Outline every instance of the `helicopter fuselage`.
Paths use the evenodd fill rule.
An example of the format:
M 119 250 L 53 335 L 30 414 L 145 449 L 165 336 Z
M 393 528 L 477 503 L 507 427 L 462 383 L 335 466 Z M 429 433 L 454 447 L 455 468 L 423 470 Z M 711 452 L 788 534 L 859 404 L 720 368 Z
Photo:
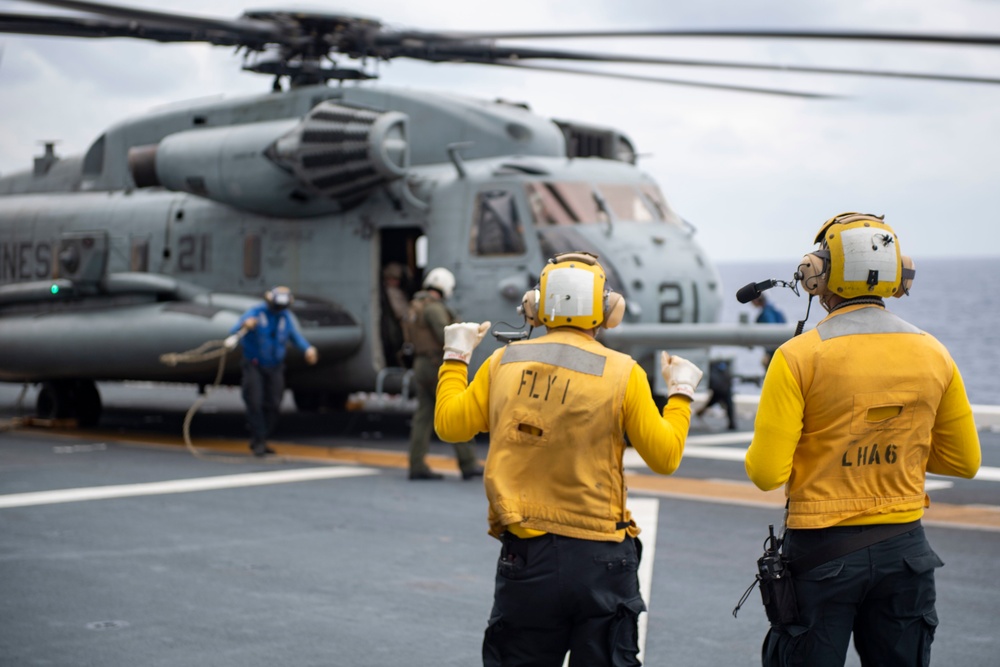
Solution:
M 655 182 L 631 163 L 632 145 L 616 131 L 542 119 L 521 106 L 388 89 L 314 86 L 252 99 L 178 107 L 118 125 L 104 133 L 81 159 L 49 160 L 34 170 L 0 180 L 0 380 L 22 382 L 140 380 L 209 383 L 216 369 L 212 363 L 167 367 L 159 358 L 226 335 L 240 313 L 272 285 L 287 285 L 296 296 L 295 313 L 307 338 L 319 349 L 321 364 L 311 369 L 290 353 L 287 382 L 303 405 L 322 395 L 338 401 L 352 391 L 371 391 L 395 360 L 380 336 L 382 267 L 393 261 L 406 267 L 413 292 L 425 270 L 442 265 L 454 273 L 458 283 L 451 304 L 463 320 L 496 322 L 503 331 L 524 327 L 516 310 L 547 258 L 560 251 L 581 250 L 597 254 L 608 272 L 610 286 L 624 295 L 629 306 L 615 345 L 630 352 L 652 372 L 654 350 L 670 344 L 670 326 L 718 326 L 722 287 L 715 268 L 693 238 L 693 229 L 670 209 Z M 629 326 L 662 325 L 663 341 L 628 337 Z M 238 363 L 229 359 L 224 382 L 238 382 Z M 474 365 L 500 343 L 488 339 L 477 352 Z M 688 354 L 707 363 L 706 343 Z

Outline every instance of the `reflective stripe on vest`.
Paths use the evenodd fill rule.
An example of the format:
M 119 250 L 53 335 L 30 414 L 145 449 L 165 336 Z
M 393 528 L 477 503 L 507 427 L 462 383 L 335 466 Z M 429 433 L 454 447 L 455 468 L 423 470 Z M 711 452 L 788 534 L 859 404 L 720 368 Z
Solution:
M 558 343 L 540 343 L 533 345 L 524 345 L 510 346 L 504 353 L 501 364 L 520 362 L 538 362 L 545 363 L 577 372 L 599 377 L 603 375 L 606 362 L 606 357 L 569 345 Z

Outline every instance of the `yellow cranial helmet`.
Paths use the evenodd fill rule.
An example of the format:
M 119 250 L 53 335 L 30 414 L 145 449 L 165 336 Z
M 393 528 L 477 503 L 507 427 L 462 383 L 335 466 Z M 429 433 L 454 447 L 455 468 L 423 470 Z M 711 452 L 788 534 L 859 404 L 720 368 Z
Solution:
M 913 275 L 913 262 L 901 254 L 898 239 L 892 228 L 883 221 L 884 216 L 849 212 L 840 214 L 824 222 L 814 240 L 821 248 L 804 257 L 798 271 L 804 290 L 815 295 L 833 294 L 848 299 L 864 296 L 891 297 L 907 294 Z
M 581 252 L 559 254 L 552 258 L 542 271 L 538 288 L 527 292 L 522 302 L 522 310 L 533 326 L 545 325 L 550 328 L 568 326 L 583 329 L 593 329 L 603 324 L 608 329 L 620 324 L 626 304 L 620 295 L 606 288 L 606 273 L 593 254 Z

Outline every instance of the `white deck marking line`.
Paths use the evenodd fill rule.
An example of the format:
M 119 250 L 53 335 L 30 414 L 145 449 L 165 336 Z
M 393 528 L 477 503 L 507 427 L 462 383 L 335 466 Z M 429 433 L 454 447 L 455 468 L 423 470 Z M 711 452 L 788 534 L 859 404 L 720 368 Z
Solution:
M 684 451 L 684 458 L 691 458 L 745 462 L 746 448 L 742 448 L 693 445 L 689 443 L 698 442 L 693 438 L 688 438 L 688 444 Z M 644 469 L 648 468 L 638 453 L 632 448 L 627 448 L 624 454 L 623 461 L 624 466 L 629 469 Z M 981 467 L 973 479 L 979 481 L 1000 482 L 1000 467 Z M 948 488 L 954 484 L 947 477 L 928 473 L 929 484 L 928 489 L 941 488 Z
M 753 436 L 753 431 L 734 432 L 694 435 L 689 435 L 687 439 L 688 444 L 707 446 L 737 444 L 743 444 L 748 446 Z
M 648 610 L 650 606 L 651 584 L 656 541 L 659 504 L 659 500 L 655 498 L 640 498 L 630 497 L 627 502 L 628 508 L 631 512 L 634 521 L 641 529 L 640 539 L 643 547 L 642 557 L 638 572 L 640 592 Z M 638 661 L 645 662 L 643 658 L 648 618 L 648 611 L 638 617 Z M 568 667 L 571 654 L 567 653 L 562 667 Z
M 378 473 L 377 469 L 351 466 L 338 466 L 238 474 L 147 483 L 65 489 L 47 491 L 0 495 L 0 508 L 5 508 L 151 495 L 171 494 L 277 484 L 337 478 L 373 475 Z
M 626 501 L 636 523 L 641 529 L 640 539 L 643 546 L 643 551 L 638 573 L 642 597 L 646 604 L 648 610 L 651 606 L 651 588 L 656 547 L 659 504 L 659 499 L 645 497 L 641 498 L 631 497 Z M 638 627 L 639 661 L 644 663 L 644 650 L 647 632 L 648 612 L 639 616 Z
M 981 481 L 991 481 L 995 482 L 1000 481 L 1000 468 L 994 467 L 980 467 L 980 468 L 976 475 L 973 479 Z

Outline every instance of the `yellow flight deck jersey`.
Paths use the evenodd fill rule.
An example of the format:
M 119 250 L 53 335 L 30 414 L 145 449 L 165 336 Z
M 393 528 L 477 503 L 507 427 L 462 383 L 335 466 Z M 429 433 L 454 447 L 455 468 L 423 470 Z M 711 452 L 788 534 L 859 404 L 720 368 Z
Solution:
M 494 352 L 468 385 L 468 365 L 446 360 L 440 369 L 435 414 L 435 430 L 444 441 L 462 442 L 481 432 L 491 432 L 484 479 L 489 506 L 490 534 L 498 538 L 506 529 L 521 537 L 532 537 L 549 532 L 570 537 L 617 542 L 640 533 L 627 510 L 622 458 L 625 447 L 624 433 L 651 470 L 665 475 L 674 472 L 680 463 L 690 422 L 690 403 L 685 397 L 671 397 L 661 414 L 654 403 L 646 374 L 631 357 L 606 348 L 589 334 L 570 328 L 558 328 L 539 338 L 511 344 Z
M 935 339 L 875 304 L 845 306 L 831 313 L 812 330 L 785 342 L 774 355 L 765 377 L 751 444 L 746 455 L 747 476 L 763 491 L 784 485 L 788 502 L 787 527 L 808 529 L 842 525 L 907 523 L 919 519 L 930 502 L 924 491 L 925 472 L 968 478 L 977 473 L 981 459 L 979 439 L 961 376 L 947 350 Z

